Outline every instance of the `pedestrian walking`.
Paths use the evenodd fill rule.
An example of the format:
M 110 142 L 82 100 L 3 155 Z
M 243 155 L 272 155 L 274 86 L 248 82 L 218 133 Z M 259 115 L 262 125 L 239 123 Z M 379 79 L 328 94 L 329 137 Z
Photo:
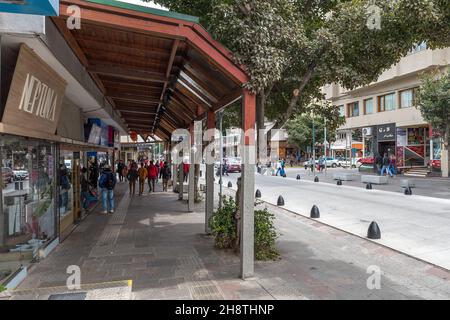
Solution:
M 122 161 L 123 160 L 119 160 L 117 164 L 117 172 L 119 177 L 119 181 L 122 182 L 123 182 L 123 171 L 124 165 Z
M 148 176 L 148 172 L 143 162 L 142 162 L 138 171 L 139 183 L 139 196 L 142 196 L 144 189 L 145 181 Z
M 132 197 L 135 193 L 135 185 L 138 178 L 137 166 L 134 162 L 130 165 L 130 169 L 128 171 L 127 178 L 129 182 L 129 188 L 130 194 Z
M 392 177 L 397 175 L 396 164 L 396 160 L 395 155 L 391 155 L 389 162 L 389 164 L 388 171 L 391 177 L 392 179 Z
M 88 209 L 88 204 L 89 204 L 88 200 L 89 192 L 89 183 L 86 176 L 87 171 L 86 167 L 81 169 L 80 182 L 80 191 L 82 210 L 83 208 L 84 213 L 86 213 Z
M 190 168 L 190 164 L 185 162 L 183 162 L 183 168 L 184 178 L 184 182 L 188 182 L 188 177 Z
M 277 170 L 275 175 L 278 176 L 278 172 L 279 174 L 282 168 L 281 160 L 279 160 L 276 164 L 276 168 Z
M 171 178 L 171 170 L 169 165 L 167 161 L 164 164 L 163 168 L 161 169 L 161 173 L 163 184 L 163 191 L 167 191 L 168 187 L 168 182 Z
M 158 169 L 156 165 L 152 163 L 154 162 L 152 161 L 150 161 L 150 163 L 148 167 L 147 166 L 148 178 L 149 193 L 153 191 L 154 192 L 156 192 L 156 181 L 158 177 Z
M 382 160 L 382 167 L 380 175 L 382 176 L 386 173 L 392 176 L 390 172 L 389 171 L 389 165 L 390 161 L 388 156 L 386 152 Z
M 102 201 L 103 209 L 102 214 L 106 214 L 109 212 L 114 214 L 114 190 L 117 180 L 109 165 L 105 165 L 102 172 L 99 182 L 99 186 L 102 192 Z

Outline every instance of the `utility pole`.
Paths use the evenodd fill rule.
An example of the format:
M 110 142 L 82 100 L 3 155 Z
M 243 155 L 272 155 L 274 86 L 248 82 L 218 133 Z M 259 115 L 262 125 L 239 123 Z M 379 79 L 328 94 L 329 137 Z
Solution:
M 313 147 L 312 145 L 313 155 L 312 163 L 313 171 L 313 176 L 315 176 L 315 165 L 316 159 L 315 144 L 315 122 L 314 115 L 314 111 L 313 109 L 311 114 L 312 116 L 312 137 L 313 142 L 312 140 Z
M 327 172 L 327 120 L 328 119 L 324 118 L 324 147 L 325 171 L 325 176 Z

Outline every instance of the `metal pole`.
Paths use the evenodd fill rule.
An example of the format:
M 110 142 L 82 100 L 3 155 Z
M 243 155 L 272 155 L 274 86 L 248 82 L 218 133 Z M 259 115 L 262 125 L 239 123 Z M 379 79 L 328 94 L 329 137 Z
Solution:
M 328 119 L 324 118 L 324 148 L 325 166 L 325 176 L 327 173 L 327 129 L 326 124 L 327 126 L 327 120 Z
M 219 189 L 220 187 L 219 196 L 219 208 L 223 207 L 222 206 L 222 191 L 223 179 L 222 181 L 223 173 L 223 139 L 222 135 L 223 129 L 222 124 L 223 126 L 223 111 L 219 112 L 219 120 L 220 140 L 220 144 L 219 142 L 220 148 L 220 163 L 219 168 L 220 172 Z
M 313 144 L 313 159 L 312 163 L 313 169 L 313 176 L 315 176 L 315 162 L 316 158 L 315 147 L 315 125 L 314 116 L 314 112 L 312 112 L 312 126 Z

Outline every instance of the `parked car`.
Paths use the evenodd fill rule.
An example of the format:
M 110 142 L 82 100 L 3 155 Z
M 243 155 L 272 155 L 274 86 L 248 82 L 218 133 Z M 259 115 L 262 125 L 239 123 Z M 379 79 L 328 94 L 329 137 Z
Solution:
M 238 158 L 229 158 L 227 161 L 228 168 L 228 172 L 230 173 L 234 173 L 236 172 L 240 173 L 241 171 L 241 160 Z
M 13 182 L 14 176 L 13 170 L 11 168 L 7 167 L 3 167 L 2 170 L 2 175 L 4 184 L 10 183 Z
M 28 171 L 24 170 L 13 170 L 14 180 L 18 181 L 25 180 L 28 178 Z
M 350 167 L 350 160 L 349 158 L 345 158 L 341 157 L 338 161 L 338 165 L 341 167 Z M 362 163 L 358 161 L 362 158 L 352 158 L 351 161 L 351 167 L 354 168 L 359 168 L 362 164 Z

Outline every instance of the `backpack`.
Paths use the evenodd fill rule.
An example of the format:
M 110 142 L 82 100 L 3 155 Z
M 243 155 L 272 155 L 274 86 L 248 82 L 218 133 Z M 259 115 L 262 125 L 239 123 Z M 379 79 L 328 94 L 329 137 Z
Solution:
M 115 185 L 113 176 L 110 172 L 107 177 L 105 183 L 105 187 L 109 190 L 113 190 Z

